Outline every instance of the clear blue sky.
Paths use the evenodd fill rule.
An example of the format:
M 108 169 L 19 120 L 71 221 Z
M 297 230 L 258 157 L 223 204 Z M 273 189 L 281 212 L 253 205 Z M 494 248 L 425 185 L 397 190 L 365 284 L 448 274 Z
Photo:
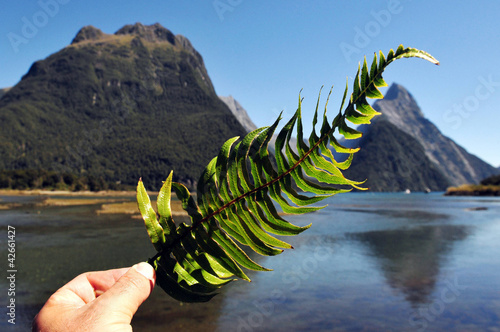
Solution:
M 289 116 L 295 109 L 300 88 L 305 101 L 306 119 L 310 119 L 319 88 L 335 85 L 334 97 L 330 102 L 331 115 L 335 114 L 346 78 L 356 74 L 358 61 L 366 54 L 371 61 L 374 51 L 381 50 L 386 53 L 400 44 L 426 50 L 442 62 L 438 67 L 417 59 L 405 59 L 391 65 L 385 73 L 386 81 L 399 83 L 407 88 L 417 100 L 425 115 L 445 134 L 474 154 L 495 166 L 500 166 L 500 64 L 500 1 L 373 1 L 338 0 L 334 1 L 270 1 L 224 0 L 191 1 L 41 0 L 37 1 L 9 1 L 3 4 L 0 26 L 0 88 L 15 85 L 34 61 L 42 59 L 68 45 L 81 27 L 92 24 L 106 33 L 113 33 L 124 25 L 139 22 L 149 25 L 158 22 L 176 34 L 186 35 L 202 55 L 218 95 L 233 95 L 243 106 L 258 126 L 269 125 L 282 109 Z

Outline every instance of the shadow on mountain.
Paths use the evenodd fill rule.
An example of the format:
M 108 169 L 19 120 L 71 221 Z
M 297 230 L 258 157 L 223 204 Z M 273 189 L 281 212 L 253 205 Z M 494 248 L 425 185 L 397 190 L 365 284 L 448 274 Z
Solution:
M 386 279 L 388 285 L 405 296 L 406 300 L 413 306 L 430 302 L 430 296 L 434 290 L 441 266 L 445 261 L 453 246 L 457 242 L 465 239 L 469 233 L 466 226 L 441 225 L 437 226 L 422 226 L 414 228 L 391 230 L 373 231 L 349 235 L 367 246 L 379 265 Z

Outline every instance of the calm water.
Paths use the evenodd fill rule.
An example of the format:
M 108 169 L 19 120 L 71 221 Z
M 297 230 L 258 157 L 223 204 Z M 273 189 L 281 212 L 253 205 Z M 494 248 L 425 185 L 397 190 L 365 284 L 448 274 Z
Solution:
M 167 331 L 171 330 L 208 331 L 435 331 L 500 331 L 500 198 L 444 197 L 438 194 L 356 194 L 339 195 L 328 200 L 328 207 L 316 213 L 288 219 L 299 225 L 314 223 L 310 229 L 297 237 L 287 239 L 296 248 L 276 257 L 252 256 L 262 265 L 275 270 L 271 272 L 248 273 L 253 282 L 236 281 L 225 287 L 220 294 L 207 304 L 182 304 L 170 299 L 159 287 L 140 309 L 133 322 L 135 331 Z M 3 271 L 7 270 L 6 225 L 16 226 L 17 255 L 16 304 L 16 327 L 8 325 L 4 308 L 1 312 L 0 331 L 28 330 L 33 317 L 51 293 L 78 274 L 87 271 L 129 266 L 155 254 L 141 221 L 125 215 L 97 216 L 94 212 L 100 205 L 88 205 L 76 207 L 37 207 L 28 204 L 37 197 L 0 197 L 2 203 L 23 200 L 23 206 L 9 210 L 0 210 L 0 223 L 3 230 L 0 247 L 4 252 Z M 5 308 L 7 283 L 3 277 L 0 282 L 1 306 Z

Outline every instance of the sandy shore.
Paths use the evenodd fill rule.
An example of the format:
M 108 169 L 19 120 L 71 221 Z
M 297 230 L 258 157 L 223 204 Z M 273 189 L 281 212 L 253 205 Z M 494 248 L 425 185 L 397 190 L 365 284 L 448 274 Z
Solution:
M 36 202 L 34 206 L 67 206 L 90 205 L 100 205 L 95 214 L 128 214 L 140 216 L 137 204 L 135 200 L 136 191 L 102 191 L 98 192 L 82 191 L 77 192 L 63 191 L 31 190 L 0 190 L 0 196 L 40 196 L 40 201 Z M 172 215 L 177 216 L 188 215 L 182 208 L 181 202 L 176 199 L 174 194 L 171 202 Z M 4 210 L 16 208 L 22 205 L 22 203 L 2 203 L 0 198 L 0 210 Z M 149 195 L 153 197 L 157 195 L 157 192 L 148 192 Z M 152 199 L 152 205 L 156 210 L 156 201 Z
M 112 203 L 103 204 L 100 209 L 95 212 L 99 215 L 102 214 L 115 214 L 119 213 L 126 214 L 130 214 L 140 216 L 140 215 L 136 201 L 132 202 L 128 202 Z M 187 212 L 184 210 L 182 208 L 181 202 L 177 200 L 172 200 L 171 203 L 172 216 L 188 216 Z M 156 210 L 156 201 L 152 201 L 153 208 Z

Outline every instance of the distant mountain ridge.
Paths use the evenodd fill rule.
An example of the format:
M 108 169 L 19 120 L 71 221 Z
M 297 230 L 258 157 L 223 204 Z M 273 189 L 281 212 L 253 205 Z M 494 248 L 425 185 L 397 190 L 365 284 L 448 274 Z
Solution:
M 210 159 L 217 154 L 222 143 L 232 136 L 243 136 L 255 126 L 242 106 L 232 97 L 217 97 L 201 56 L 186 37 L 175 34 L 158 24 L 147 26 L 137 23 L 125 26 L 113 34 L 107 34 L 92 26 L 83 27 L 68 46 L 40 61 L 35 62 L 16 86 L 0 90 L 0 170 L 48 170 L 80 176 L 92 175 L 108 182 L 134 185 L 141 176 L 149 189 L 158 189 L 170 170 L 174 170 L 174 179 L 194 188 L 199 175 Z M 368 179 L 367 185 L 372 191 L 443 190 L 449 185 L 456 185 L 467 182 L 476 183 L 490 175 L 499 173 L 497 169 L 470 154 L 447 137 L 443 136 L 433 124 L 425 118 L 413 97 L 401 86 L 394 84 L 388 91 L 385 99 L 375 102 L 374 108 L 382 111 L 383 115 L 375 118 L 372 125 L 359 127 L 365 134 L 361 140 L 350 144 L 358 144 L 362 146 L 346 176 L 358 180 Z
M 415 100 L 405 88 L 397 84 L 393 84 L 387 92 L 384 99 L 376 101 L 372 107 L 383 114 L 375 118 L 369 126 L 360 126 L 359 130 L 363 132 L 364 136 L 356 142 L 343 142 L 352 147 L 360 145 L 361 149 L 355 156 L 352 167 L 346 172 L 348 177 L 358 180 L 363 180 L 368 178 L 367 185 L 372 191 L 403 191 L 407 189 L 414 191 L 439 190 L 445 190 L 447 186 L 468 183 L 476 183 L 498 171 L 494 167 L 468 152 L 449 138 L 441 134 L 438 128 L 425 117 Z
M 231 96 L 219 96 L 220 99 L 225 103 L 247 132 L 250 132 L 258 128 L 253 122 L 249 116 L 246 110 L 242 107 L 240 103 Z
M 84 27 L 78 32 L 70 45 L 40 61 L 35 62 L 22 80 L 0 99 L 0 170 L 43 169 L 80 175 L 92 174 L 110 182 L 119 182 L 132 185 L 141 177 L 149 189 L 158 189 L 170 170 L 174 170 L 174 180 L 184 182 L 192 188 L 208 161 L 216 155 L 223 142 L 231 137 L 244 135 L 246 131 L 227 107 L 217 96 L 201 56 L 184 36 L 174 34 L 159 24 L 147 26 L 137 23 L 125 26 L 112 35 L 91 26 Z
M 385 119 L 394 124 L 400 129 L 409 134 L 420 142 L 424 148 L 426 156 L 438 166 L 438 167 L 449 180 L 452 185 L 457 185 L 465 183 L 477 183 L 481 180 L 493 174 L 494 168 L 490 165 L 474 155 L 471 154 L 452 140 L 442 134 L 436 126 L 423 116 L 423 114 L 415 100 L 405 88 L 397 84 L 393 84 L 388 91 L 385 98 L 376 102 L 373 107 L 382 113 L 381 119 Z

